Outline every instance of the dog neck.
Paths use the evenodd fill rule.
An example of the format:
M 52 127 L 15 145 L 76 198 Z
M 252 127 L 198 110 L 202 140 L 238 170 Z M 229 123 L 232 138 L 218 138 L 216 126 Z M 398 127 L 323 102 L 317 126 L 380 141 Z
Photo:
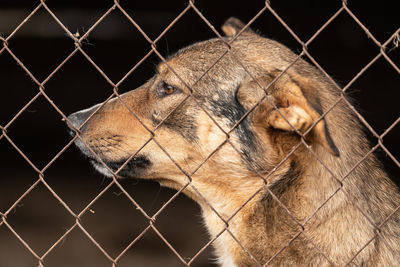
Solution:
M 222 196 L 215 192 L 205 198 L 211 201 L 205 205 L 201 204 L 205 223 L 212 238 L 216 238 L 214 244 L 221 266 L 250 266 L 255 265 L 254 259 L 261 264 L 271 261 L 273 265 L 310 263 L 310 259 L 314 259 L 313 264 L 320 265 L 330 264 L 320 252 L 326 253 L 335 264 L 344 264 L 343 251 L 350 257 L 359 245 L 367 243 L 366 236 L 374 235 L 375 229 L 359 209 L 378 222 L 390 214 L 400 202 L 398 198 L 394 200 L 385 212 L 379 211 L 382 199 L 377 199 L 376 188 L 383 188 L 390 191 L 394 190 L 373 154 L 356 169 L 349 173 L 356 160 L 335 158 L 322 152 L 320 158 L 323 162 L 329 163 L 330 169 L 325 168 L 312 154 L 301 162 L 307 162 L 307 168 L 298 165 L 294 159 L 281 166 L 280 171 L 270 177 L 271 183 L 266 187 L 258 176 L 244 177 L 250 183 L 242 183 L 229 188 Z M 349 234 L 354 231 L 367 232 L 362 237 Z M 332 235 L 340 238 L 328 238 L 326 232 L 328 228 Z M 367 173 L 371 165 L 376 167 L 373 173 Z M 398 192 L 390 192 L 386 195 L 397 196 Z M 340 250 L 328 250 L 340 246 Z M 352 155 L 342 155 L 342 157 L 349 157 Z M 352 192 L 351 196 L 345 192 Z
M 254 261 L 247 262 L 249 257 L 243 249 L 249 249 L 249 253 L 263 254 L 266 242 L 270 244 L 273 228 L 269 229 L 268 225 L 277 226 L 279 221 L 285 222 L 284 216 L 278 212 L 278 207 L 268 192 L 274 191 L 274 194 L 279 197 L 291 194 L 298 180 L 300 174 L 295 165 L 289 161 L 278 168 L 270 178 L 278 182 L 267 186 L 263 179 L 253 173 L 249 172 L 243 177 L 230 177 L 226 180 L 228 184 L 220 185 L 214 191 L 208 182 L 204 185 L 200 184 L 195 185 L 201 192 L 205 192 L 204 198 L 207 202 L 197 199 L 196 200 L 202 208 L 204 221 L 212 239 L 218 257 L 218 261 L 221 266 L 241 266 L 245 263 L 250 265 L 254 265 Z M 254 240 L 261 240 L 260 248 L 256 248 Z M 212 175 L 205 180 L 209 181 L 213 179 Z M 202 191 L 203 186 L 208 188 Z M 255 256 L 256 260 L 261 257 Z

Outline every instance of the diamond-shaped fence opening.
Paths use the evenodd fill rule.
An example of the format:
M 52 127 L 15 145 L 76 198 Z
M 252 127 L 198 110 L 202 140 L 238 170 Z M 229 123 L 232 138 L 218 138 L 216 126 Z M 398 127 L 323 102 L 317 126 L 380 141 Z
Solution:
M 394 112 L 390 114 L 384 114 L 386 107 L 397 105 L 394 101 L 396 98 L 396 84 L 400 82 L 400 76 L 384 58 L 380 58 L 361 76 L 355 81 L 352 87 L 357 88 L 362 88 L 369 84 L 373 85 L 374 88 L 380 88 L 378 95 L 376 90 L 369 89 L 367 90 L 355 90 L 351 93 L 351 97 L 357 99 L 358 102 L 366 102 L 365 106 L 372 106 L 372 108 L 367 110 L 361 110 L 361 114 L 373 113 L 378 117 L 387 117 L 389 122 L 389 123 L 384 120 L 373 122 L 374 121 L 369 122 L 374 129 L 379 133 L 383 133 L 390 125 L 393 122 L 398 118 L 398 113 Z M 395 149 L 393 152 L 396 153 Z
M 39 253 L 44 253 L 57 240 L 61 237 L 68 228 L 72 226 L 74 222 L 74 218 L 70 216 L 68 212 L 58 203 L 44 185 L 38 184 L 24 199 L 21 203 L 14 208 L 7 216 L 7 221 L 12 228 L 28 243 L 33 250 Z M 29 218 L 30 223 L 25 223 L 27 219 L 25 218 Z M 45 205 L 47 209 L 40 209 Z M 48 216 L 49 212 L 53 216 Z
M 9 266 L 24 266 L 28 265 L 33 266 L 37 265 L 37 260 L 24 246 L 19 240 L 15 238 L 14 234 L 10 232 L 8 228 L 2 227 L 0 229 L 0 233 L 2 240 L 1 245 L 0 243 L 1 250 L 0 254 L 1 260 L 2 265 Z M 16 254 L 20 256 L 16 258 Z
M 10 122 L 29 101 L 33 98 L 38 95 L 37 88 L 30 78 L 15 62 L 11 55 L 5 52 L 0 55 L 1 60 L 0 67 L 3 70 L 7 70 L 7 75 L 9 82 L 7 85 L 8 90 L 4 90 L 2 93 L 2 99 L 15 99 L 13 106 L 7 108 L 4 104 L 0 109 L 0 123 L 4 126 Z M 14 90 L 17 88 L 25 88 L 22 90 Z
M 379 48 L 374 43 L 351 17 L 350 15 L 345 12 L 341 12 L 337 17 L 333 19 L 329 25 L 313 40 L 309 46 L 309 51 L 322 67 L 330 70 L 329 73 L 333 77 L 337 78 L 340 83 L 347 83 L 367 64 L 379 53 Z M 337 53 L 330 53 L 329 51 L 331 46 L 334 46 Z M 343 76 L 337 77 L 337 73 L 346 73 Z M 338 32 L 335 38 L 331 37 Z M 363 49 L 358 48 L 363 47 Z
M 80 33 L 82 35 L 88 33 L 88 37 L 82 42 L 82 46 L 85 51 L 104 72 L 109 76 L 111 80 L 116 81 L 120 79 L 144 57 L 151 49 L 145 37 L 137 30 L 120 10 L 116 9 L 111 12 L 106 16 L 99 19 L 95 28 L 91 28 Z M 125 36 L 125 40 L 118 44 L 112 41 L 115 36 Z M 126 54 L 122 52 L 133 47 L 137 53 Z M 146 75 L 148 77 L 152 76 Z
M 46 78 L 71 51 L 73 47 L 73 41 L 67 38 L 61 38 L 57 40 L 53 40 L 47 37 L 50 36 L 59 36 L 64 34 L 63 31 L 49 13 L 45 9 L 41 8 L 30 17 L 29 22 L 24 24 L 8 40 L 8 47 L 17 58 L 21 60 L 29 71 L 38 79 L 42 81 Z M 37 33 L 36 40 L 29 37 L 28 33 L 36 30 Z
M 388 10 L 386 20 L 377 20 L 375 14 L 390 8 L 376 3 L 368 8 L 349 1 L 331 1 L 327 4 L 263 1 L 248 3 L 226 1 L 212 2 L 183 1 L 171 3 L 111 1 L 107 4 L 62 3 L 41 0 L 23 4 L 3 3 L 0 7 L 0 69 L 2 86 L 0 128 L 1 189 L 0 194 L 0 240 L 8 240 L 0 245 L 0 266 L 28 266 L 34 262 L 40 266 L 213 266 L 211 247 L 219 244 L 219 257 L 235 247 L 235 256 L 230 261 L 225 255 L 225 265 L 233 264 L 240 256 L 247 265 L 257 266 L 278 265 L 285 256 L 301 244 L 320 258 L 319 265 L 353 265 L 377 242 L 382 242 L 388 250 L 398 253 L 398 245 L 384 237 L 390 234 L 384 225 L 398 217 L 399 203 L 395 203 L 378 218 L 372 218 L 366 209 L 350 191 L 349 177 L 354 174 L 362 178 L 364 165 L 377 153 L 381 153 L 395 177 L 399 172 L 399 155 L 400 145 L 395 133 L 399 132 L 400 119 L 396 101 L 400 74 L 399 56 L 400 30 L 396 14 Z M 283 80 L 300 58 L 312 63 L 337 89 L 337 99 L 320 114 L 320 118 L 304 133 L 299 132 L 284 115 L 284 119 L 301 138 L 275 166 L 259 166 L 253 163 L 252 154 L 242 148 L 239 134 L 245 130 L 248 118 L 264 103 L 279 108 L 268 95 L 273 86 Z M 267 84 L 261 83 L 231 47 L 242 31 L 231 40 L 223 38 L 219 30 L 224 20 L 233 15 L 244 19 L 245 29 L 250 27 L 290 46 L 300 55 Z M 129 157 L 120 167 L 112 168 L 99 157 L 99 152 L 83 140 L 82 131 L 106 104 L 115 101 L 122 105 L 129 122 L 139 126 L 146 137 L 134 151 L 120 150 Z M 344 168 L 331 170 L 330 161 L 319 156 L 308 142 L 312 129 L 343 105 L 360 120 L 371 140 L 371 150 L 360 149 Z M 231 121 L 227 123 L 208 111 L 204 102 L 195 97 L 196 91 L 209 74 L 221 67 L 227 54 L 253 81 L 256 90 L 260 91 L 259 98 L 234 115 L 225 107 L 220 108 L 219 113 L 231 114 Z M 139 86 L 153 75 L 154 67 L 161 62 L 189 92 L 184 100 L 152 125 L 146 124 L 121 94 Z M 301 218 L 282 192 L 274 190 L 276 174 L 284 174 L 297 151 L 303 151 L 307 158 L 318 162 L 329 177 L 332 185 L 322 199 L 314 199 Z M 344 199 L 351 207 L 353 214 L 374 230 L 341 259 L 334 258 L 309 227 L 318 223 L 330 207 L 335 207 L 336 199 Z M 243 163 L 254 177 L 252 190 L 242 199 L 226 212 L 225 202 L 211 201 L 216 193 L 207 191 L 202 182 L 194 182 L 227 151 L 234 158 Z M 244 216 L 254 202 L 261 199 L 275 203 L 273 208 L 281 214 L 281 223 L 287 234 L 277 243 L 271 245 L 270 254 L 262 255 L 238 233 L 234 223 Z M 216 136 L 206 145 L 193 142 L 192 149 L 201 151 L 200 160 L 190 160 L 180 163 L 180 154 L 172 153 L 175 140 L 161 139 L 161 128 L 175 119 L 181 107 L 189 104 L 201 114 L 202 120 Z M 180 180 L 180 186 L 174 185 L 177 192 L 164 189 L 148 181 L 118 180 L 125 167 L 150 147 L 157 150 Z M 199 75 L 189 82 L 167 59 L 170 54 L 185 45 L 207 38 L 218 38 L 226 47 L 215 53 Z M 76 126 L 74 137 L 69 137 L 63 126 L 68 114 L 96 103 L 103 103 L 81 126 Z M 76 139 L 113 179 L 104 178 L 91 170 L 72 145 Z M 198 208 L 182 194 L 188 193 L 201 204 L 219 230 L 201 231 L 196 222 L 201 225 Z M 343 92 L 349 93 L 351 98 L 360 99 L 361 112 Z M 337 228 L 347 222 L 337 221 Z M 208 177 L 212 182 L 218 174 Z M 185 136 L 185 129 L 180 129 L 180 134 Z M 246 188 L 246 181 L 239 186 Z
M 342 3 L 339 1 L 328 1 L 324 3 L 317 3 L 310 1 L 303 2 L 294 3 L 293 8 L 287 8 L 283 5 L 284 6 L 276 6 L 272 3 L 273 8 L 279 15 L 292 29 L 301 39 L 307 39 L 312 37 L 317 31 L 321 29 L 321 26 L 325 24 L 329 18 L 335 14 L 340 8 Z M 303 22 L 299 24 L 296 14 L 302 14 Z
M 58 266 L 60 263 L 65 266 L 99 266 L 103 267 L 110 266 L 109 260 L 87 237 L 79 228 L 73 228 L 68 234 L 68 235 L 62 238 L 54 249 L 49 252 L 46 257 L 45 261 L 43 265 L 46 266 Z M 94 255 L 91 257 L 87 257 L 87 255 Z
M 7 155 L 1 156 L 3 174 L 2 176 L 3 184 L 0 188 L 0 195 L 2 196 L 0 200 L 0 208 L 2 212 L 8 210 L 20 197 L 24 193 L 28 187 L 34 183 L 37 179 L 37 174 L 28 163 L 21 156 L 9 142 L 4 138 L 0 140 L 0 150 Z M 13 169 L 14 164 L 18 164 L 19 168 L 19 172 L 14 174 Z
M 59 118 L 58 114 L 43 96 L 39 96 L 36 100 L 29 105 L 25 112 L 24 112 L 13 121 L 7 129 L 7 135 L 10 139 L 29 159 L 37 168 L 44 168 L 49 162 L 68 142 L 67 140 L 60 142 L 52 139 L 56 136 L 64 133 L 62 126 L 63 126 L 63 122 Z M 22 136 L 18 133 L 28 128 L 29 128 L 30 135 L 26 136 Z M 58 143 L 58 145 L 49 145 L 54 143 Z M 41 149 L 44 147 L 49 147 L 45 150 Z
M 59 108 L 67 114 L 69 114 L 83 106 L 87 103 L 94 104 L 105 101 L 113 94 L 113 88 L 91 64 L 87 60 L 81 53 L 76 53 L 69 57 L 62 58 L 59 62 L 61 66 L 57 71 L 46 83 L 46 94 L 56 103 Z M 92 90 L 99 92 L 94 96 L 92 97 L 87 93 Z M 75 67 L 78 65 L 86 69 L 85 74 Z M 59 114 L 57 114 L 59 119 L 61 119 Z M 86 77 L 91 77 L 88 79 L 84 78 Z M 82 98 L 78 96 L 82 94 Z M 69 50 L 72 52 L 73 48 Z

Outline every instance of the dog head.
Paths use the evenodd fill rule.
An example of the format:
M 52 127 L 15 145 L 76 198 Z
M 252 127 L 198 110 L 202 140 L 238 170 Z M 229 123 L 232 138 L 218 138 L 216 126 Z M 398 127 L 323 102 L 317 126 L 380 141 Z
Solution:
M 210 195 L 222 194 L 215 188 L 224 188 L 225 192 L 234 192 L 247 186 L 259 185 L 262 181 L 254 173 L 266 173 L 276 166 L 300 140 L 300 135 L 307 133 L 304 137 L 310 144 L 333 156 L 339 156 L 339 151 L 329 131 L 330 126 L 326 119 L 319 117 L 329 105 L 330 97 L 334 93 L 316 69 L 301 59 L 280 43 L 260 36 L 248 29 L 243 29 L 243 24 L 236 19 L 230 19 L 221 27 L 226 35 L 223 40 L 217 38 L 194 44 L 179 51 L 158 65 L 156 74 L 139 88 L 118 96 L 105 103 L 74 113 L 68 117 L 70 130 L 79 135 L 75 143 L 91 161 L 96 169 L 107 176 L 154 179 L 167 186 L 180 189 L 190 180 L 202 194 L 205 187 Z M 201 202 L 198 194 L 188 187 L 184 192 Z M 298 151 L 305 149 L 301 146 Z

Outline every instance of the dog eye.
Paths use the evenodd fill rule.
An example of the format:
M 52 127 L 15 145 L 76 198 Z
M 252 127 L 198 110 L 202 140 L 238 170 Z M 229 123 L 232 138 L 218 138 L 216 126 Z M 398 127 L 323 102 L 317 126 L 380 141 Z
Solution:
M 179 91 L 177 88 L 164 82 L 163 82 L 159 88 L 158 90 L 160 95 L 163 96 L 171 95 Z
M 167 95 L 169 95 L 173 93 L 174 93 L 175 89 L 173 86 L 166 84 L 164 84 L 163 89 L 164 89 L 164 93 Z

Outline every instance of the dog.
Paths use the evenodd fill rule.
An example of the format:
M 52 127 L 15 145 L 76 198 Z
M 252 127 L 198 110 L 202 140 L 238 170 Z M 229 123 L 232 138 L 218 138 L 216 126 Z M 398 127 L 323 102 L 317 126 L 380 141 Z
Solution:
M 381 163 L 371 151 L 360 123 L 342 94 L 322 72 L 276 41 L 265 38 L 247 28 L 237 18 L 230 18 L 222 27 L 225 36 L 196 43 L 180 50 L 159 64 L 155 76 L 135 90 L 119 95 L 105 103 L 71 114 L 66 121 L 73 135 L 77 134 L 75 145 L 89 158 L 95 169 L 106 176 L 117 178 L 124 177 L 154 180 L 165 186 L 181 191 L 201 205 L 203 218 L 213 243 L 220 266 L 342 266 L 347 264 L 359 266 L 400 266 L 400 196 L 398 187 L 390 180 Z

